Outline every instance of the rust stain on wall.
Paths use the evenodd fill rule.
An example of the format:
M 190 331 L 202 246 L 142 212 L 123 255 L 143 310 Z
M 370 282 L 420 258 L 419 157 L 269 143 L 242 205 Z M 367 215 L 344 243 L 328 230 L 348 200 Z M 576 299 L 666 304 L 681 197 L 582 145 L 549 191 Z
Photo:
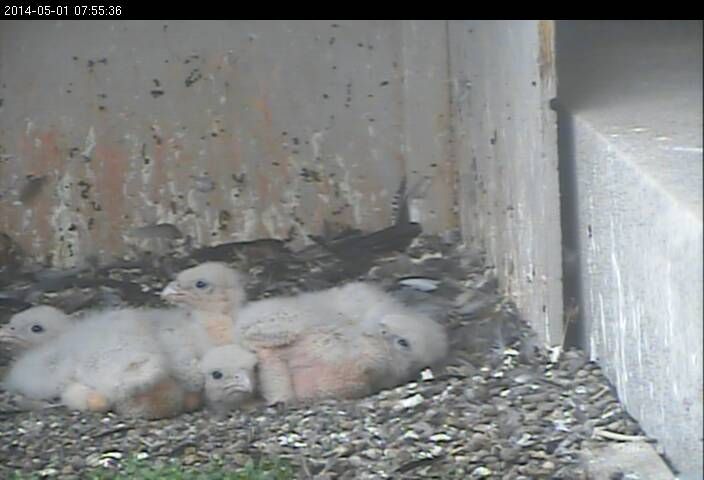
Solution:
M 541 79 L 554 78 L 555 60 L 554 35 L 554 20 L 540 20 L 538 24 L 539 46 L 539 55 L 538 60 Z
M 19 178 L 16 187 L 20 186 L 22 181 L 31 175 L 47 177 L 44 187 L 31 201 L 14 205 L 15 217 L 24 226 L 21 236 L 24 240 L 23 244 L 30 241 L 35 248 L 45 248 L 47 240 L 53 232 L 50 222 L 51 208 L 58 178 L 62 171 L 62 158 L 60 158 L 59 133 L 53 129 L 47 130 L 40 130 L 34 127 L 32 122 L 28 122 L 25 131 L 19 140 L 19 149 L 21 161 L 15 175 Z
M 3 81 L 14 95 L 4 99 L 3 112 L 26 121 L 9 123 L 0 118 L 0 146 L 17 159 L 3 162 L 0 180 L 0 231 L 8 232 L 35 256 L 49 256 L 56 265 L 79 263 L 88 255 L 125 255 L 135 244 L 124 234 L 142 226 L 171 223 L 198 245 L 266 237 L 287 238 L 293 229 L 297 242 L 310 243 L 308 235 L 320 233 L 325 222 L 369 230 L 388 226 L 392 220 L 391 200 L 405 170 L 401 139 L 403 90 L 397 74 L 401 43 L 400 22 L 387 21 L 370 24 L 345 23 L 351 34 L 348 41 L 341 37 L 333 44 L 311 40 L 329 34 L 329 22 L 225 22 L 180 24 L 165 35 L 160 26 L 142 22 L 116 22 L 108 39 L 104 25 L 85 23 L 78 30 L 58 21 L 49 28 L 31 23 L 9 25 L 0 32 L 0 55 L 3 59 Z M 16 205 L 18 184 L 29 176 L 46 177 L 46 183 L 27 205 Z M 361 58 L 350 56 L 360 36 L 376 39 L 374 49 Z M 69 62 L 52 64 L 52 75 L 46 75 L 45 62 L 25 62 L 27 58 L 67 58 Z M 27 45 L 21 56 L 8 45 Z M 446 128 L 446 119 L 438 120 L 436 129 Z
M 108 233 L 101 236 L 107 251 L 117 251 L 121 245 L 120 232 L 123 223 L 124 205 L 124 181 L 129 162 L 127 152 L 116 146 L 104 143 L 97 143 L 95 150 L 95 160 L 98 166 L 94 171 L 96 175 L 95 184 L 99 202 L 103 210 L 101 230 Z

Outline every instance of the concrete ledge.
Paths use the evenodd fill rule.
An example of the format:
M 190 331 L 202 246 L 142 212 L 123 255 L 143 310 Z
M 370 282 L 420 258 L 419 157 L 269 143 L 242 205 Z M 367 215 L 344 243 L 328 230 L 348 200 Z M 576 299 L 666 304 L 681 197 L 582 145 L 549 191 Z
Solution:
M 616 478 L 638 480 L 675 480 L 674 476 L 651 445 L 644 442 L 634 442 L 630 443 L 612 443 L 598 446 L 583 452 L 583 456 L 590 479 L 595 480 L 612 480 Z
M 570 33 L 558 58 L 560 81 L 565 83 L 560 98 L 569 117 L 563 121 L 561 133 L 570 136 L 577 192 L 562 192 L 574 196 L 581 285 L 581 307 L 585 321 L 582 341 L 617 388 L 620 399 L 649 435 L 658 439 L 683 478 L 702 478 L 702 288 L 702 25 L 685 22 L 571 22 L 561 29 Z

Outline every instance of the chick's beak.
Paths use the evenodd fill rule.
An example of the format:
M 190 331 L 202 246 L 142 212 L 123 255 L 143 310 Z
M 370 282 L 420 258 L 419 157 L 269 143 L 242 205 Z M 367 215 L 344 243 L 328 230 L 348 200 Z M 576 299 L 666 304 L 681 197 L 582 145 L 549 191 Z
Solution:
M 239 391 L 244 392 L 250 393 L 253 391 L 253 387 L 251 382 L 249 378 L 247 377 L 243 377 L 237 381 L 236 386 Z
M 168 301 L 177 301 L 181 298 L 185 296 L 185 293 L 181 287 L 175 282 L 171 282 L 162 290 L 161 294 L 161 298 Z
M 12 331 L 7 328 L 0 328 L 0 347 L 11 350 L 15 348 L 22 347 L 26 346 L 27 342 L 14 334 Z
M 8 327 L 0 327 L 0 343 L 6 342 L 10 341 L 14 339 L 14 336 Z

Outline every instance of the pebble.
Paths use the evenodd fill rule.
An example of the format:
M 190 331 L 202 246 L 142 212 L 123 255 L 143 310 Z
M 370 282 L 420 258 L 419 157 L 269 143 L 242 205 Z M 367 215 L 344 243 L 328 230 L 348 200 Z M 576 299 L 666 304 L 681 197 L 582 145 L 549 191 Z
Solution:
M 427 278 L 407 278 L 399 281 L 399 285 L 405 286 L 419 290 L 425 292 L 431 292 L 437 289 L 440 281 Z
M 417 394 L 410 397 L 402 399 L 397 405 L 397 409 L 407 409 L 415 407 L 423 403 L 424 398 L 421 394 Z
M 475 468 L 471 473 L 471 475 L 475 478 L 484 478 L 488 477 L 493 474 L 492 470 L 486 467 L 482 466 Z
M 433 435 L 429 437 L 429 441 L 430 440 L 434 442 L 447 442 L 453 439 L 452 438 L 452 437 L 443 433 Z

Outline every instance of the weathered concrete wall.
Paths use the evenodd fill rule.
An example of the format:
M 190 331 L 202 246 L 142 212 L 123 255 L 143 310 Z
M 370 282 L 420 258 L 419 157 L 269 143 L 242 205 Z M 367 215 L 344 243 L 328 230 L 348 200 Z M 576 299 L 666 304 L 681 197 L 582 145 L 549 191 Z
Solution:
M 454 170 L 446 153 L 449 112 L 445 22 L 225 21 L 199 22 L 0 22 L 0 230 L 10 233 L 32 254 L 49 257 L 54 264 L 69 266 L 88 256 L 124 253 L 127 232 L 136 227 L 168 222 L 200 244 L 294 235 L 303 243 L 308 233 L 319 233 L 324 221 L 369 229 L 385 227 L 391 222 L 391 203 L 402 176 L 408 174 L 411 186 L 418 178 L 431 178 L 423 201 L 416 202 L 416 214 L 430 232 L 454 227 Z
M 560 212 L 557 165 L 556 116 L 548 105 L 556 90 L 554 67 L 552 21 L 454 21 L 449 23 L 450 59 L 455 139 L 455 156 L 458 160 L 460 187 L 459 197 L 462 229 L 465 239 L 485 248 L 497 270 L 501 286 L 509 294 L 546 343 L 553 345 L 562 342 L 562 309 Z
M 560 99 L 566 116 L 560 134 L 571 137 L 572 151 L 567 151 L 576 173 L 576 201 L 576 234 L 581 276 L 581 307 L 583 311 L 583 342 L 614 384 L 625 407 L 639 421 L 647 433 L 658 439 L 683 479 L 702 479 L 703 348 L 702 151 L 702 22 L 567 22 L 558 24 L 558 73 L 560 77 Z

